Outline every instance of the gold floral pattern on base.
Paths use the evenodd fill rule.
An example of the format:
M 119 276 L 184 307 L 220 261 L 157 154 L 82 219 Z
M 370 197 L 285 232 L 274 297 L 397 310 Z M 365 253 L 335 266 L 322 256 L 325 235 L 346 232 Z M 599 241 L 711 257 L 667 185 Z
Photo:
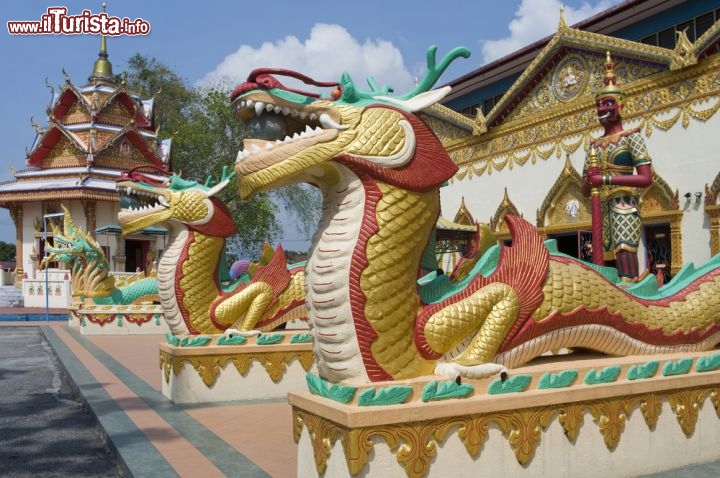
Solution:
M 245 377 L 253 361 L 260 363 L 274 383 L 279 383 L 288 367 L 296 358 L 306 372 L 310 370 L 313 362 L 313 356 L 312 351 L 280 351 L 256 352 L 237 354 L 216 354 L 180 356 L 160 350 L 160 367 L 163 372 L 165 382 L 169 384 L 171 371 L 176 376 L 180 373 L 186 363 L 192 366 L 207 387 L 212 387 L 225 366 L 231 362 L 239 373 Z
M 613 451 L 618 446 L 628 418 L 638 409 L 650 431 L 654 430 L 664 402 L 668 403 L 686 437 L 690 438 L 694 432 L 699 412 L 708 397 L 720 418 L 720 387 L 701 387 L 645 394 L 584 402 L 580 402 L 464 416 L 459 416 L 407 423 L 348 428 L 314 414 L 293 406 L 294 439 L 299 444 L 303 427 L 307 428 L 313 448 L 316 468 L 320 476 L 325 473 L 331 452 L 337 440 L 341 439 L 349 474 L 358 475 L 368 463 L 373 450 L 373 438 L 382 438 L 410 478 L 427 476 L 438 449 L 451 433 L 456 433 L 473 459 L 479 456 L 488 437 L 488 429 L 491 424 L 497 426 L 507 440 L 520 464 L 526 466 L 530 465 L 544 433 L 556 417 L 569 441 L 575 443 L 586 413 L 590 414 L 602 435 L 607 449 Z

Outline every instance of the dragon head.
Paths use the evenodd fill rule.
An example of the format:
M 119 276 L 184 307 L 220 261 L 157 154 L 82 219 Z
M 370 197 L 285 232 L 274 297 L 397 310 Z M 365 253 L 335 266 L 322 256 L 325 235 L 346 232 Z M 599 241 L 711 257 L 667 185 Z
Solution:
M 104 259 L 104 254 L 101 248 L 91 235 L 76 226 L 68 209 L 63 204 L 62 208 L 64 214 L 62 231 L 54 223 L 50 223 L 51 230 L 53 235 L 53 244 L 46 243 L 45 248 L 47 255 L 42 262 L 43 266 L 50 262 L 58 262 L 71 264 L 78 260 L 84 261 L 85 264 L 95 262 L 99 259 Z
M 335 161 L 357 170 L 366 171 L 387 182 L 415 190 L 426 190 L 441 184 L 455 173 L 456 167 L 428 127 L 413 113 L 427 107 L 443 98 L 451 88 L 430 89 L 454 58 L 470 56 L 466 48 L 457 48 L 448 53 L 439 64 L 435 63 L 436 47 L 428 49 L 428 73 L 415 89 L 403 96 L 389 97 L 393 89 L 387 86 L 379 87 L 369 78 L 370 92 L 358 88 L 346 72 L 339 82 L 319 82 L 293 71 L 278 69 L 259 69 L 252 71 L 246 82 L 236 86 L 231 95 L 232 105 L 238 118 L 246 123 L 246 135 L 243 151 L 239 152 L 235 166 L 240 194 L 244 198 L 258 192 L 301 181 L 320 185 L 333 184 L 335 175 L 329 161 Z M 291 77 L 311 86 L 333 88 L 328 94 L 309 93 L 284 86 L 275 76 Z M 415 148 L 419 142 L 423 142 L 423 148 Z
M 170 227 L 179 226 L 198 231 L 210 236 L 225 237 L 233 235 L 236 230 L 231 214 L 223 202 L 214 196 L 228 184 L 234 173 L 227 175 L 225 169 L 219 183 L 213 186 L 209 186 L 209 181 L 204 185 L 184 179 L 177 175 L 166 176 L 145 174 L 135 168 L 127 172 L 123 172 L 118 180 L 117 187 L 121 195 L 121 210 L 117 216 L 124 236 L 135 233 L 148 227 L 163 224 Z

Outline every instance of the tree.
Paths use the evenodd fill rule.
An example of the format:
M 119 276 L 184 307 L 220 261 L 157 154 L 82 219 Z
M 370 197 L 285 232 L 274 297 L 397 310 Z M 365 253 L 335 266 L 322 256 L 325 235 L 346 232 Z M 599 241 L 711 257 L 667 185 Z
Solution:
M 15 244 L 11 244 L 0 241 L 0 261 L 15 261 L 16 257 L 16 249 Z
M 189 87 L 179 75 L 156 59 L 137 54 L 128 61 L 127 83 L 129 88 L 148 96 L 155 96 L 156 121 L 160 128 L 160 138 L 173 137 L 173 169 L 184 177 L 204 183 L 209 175 L 216 181 L 220 178 L 224 167 L 232 171 L 238 151 L 242 150 L 245 133 L 244 125 L 236 119 L 229 103 L 229 92 L 212 89 L 204 90 Z M 283 228 L 278 219 L 278 213 L 281 207 L 289 211 L 296 221 L 296 227 L 307 234 L 313 228 L 319 215 L 319 193 L 306 186 L 289 186 L 278 191 L 257 194 L 246 200 L 240 199 L 234 180 L 220 193 L 233 214 L 239 231 L 230 241 L 235 254 L 253 258 L 259 253 L 263 242 L 274 242 L 282 237 Z

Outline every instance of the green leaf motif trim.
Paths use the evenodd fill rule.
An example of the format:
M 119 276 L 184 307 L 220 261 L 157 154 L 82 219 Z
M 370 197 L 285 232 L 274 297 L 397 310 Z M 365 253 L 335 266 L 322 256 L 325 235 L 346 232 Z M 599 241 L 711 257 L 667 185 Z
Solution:
M 499 377 L 491 382 L 488 387 L 488 393 L 492 395 L 501 394 L 521 392 L 525 391 L 529 386 L 532 379 L 532 375 L 522 374 L 507 378 L 504 383 Z
M 655 360 L 656 361 L 651 361 L 641 365 L 633 365 L 628 369 L 627 376 L 628 380 L 638 380 L 650 378 L 654 376 L 657 372 L 659 368 L 659 361 Z
M 180 338 L 179 338 L 171 333 L 167 333 L 166 336 L 167 343 L 174 346 L 180 346 Z
M 421 398 L 423 402 L 425 402 L 455 398 L 466 398 L 474 392 L 474 386 L 467 384 L 459 384 L 452 380 L 445 381 L 432 381 L 425 385 L 423 389 Z
M 194 336 L 192 337 L 186 337 L 180 340 L 179 347 L 199 347 L 204 346 L 211 342 L 212 338 L 208 336 Z
M 284 338 L 284 334 L 279 334 L 263 334 L 257 337 L 256 345 L 270 345 L 277 344 L 282 342 Z
M 567 370 L 556 373 L 547 372 L 540 377 L 537 387 L 539 389 L 564 388 L 571 386 L 574 383 L 578 376 L 578 370 Z
M 216 345 L 222 346 L 223 345 L 243 345 L 247 343 L 247 337 L 240 335 L 228 336 L 224 335 L 217 339 Z
M 686 359 L 681 359 L 675 362 L 671 361 L 666 362 L 662 370 L 662 375 L 667 377 L 668 376 L 673 376 L 687 374 L 690 370 L 692 366 L 693 360 L 692 358 L 684 358 Z
M 602 369 L 599 373 L 594 369 L 590 370 L 585 377 L 585 384 L 590 385 L 595 385 L 599 384 L 610 383 L 616 381 L 621 371 L 621 367 L 618 365 L 613 365 Z
M 291 337 L 290 343 L 308 343 L 312 341 L 312 337 L 311 334 L 307 333 L 303 333 L 301 334 L 296 334 Z
M 391 405 L 404 403 L 413 390 L 413 388 L 409 386 L 393 386 L 376 391 L 374 387 L 369 388 L 360 393 L 358 397 L 358 406 L 368 406 Z
M 352 400 L 357 390 L 357 387 L 348 386 L 344 386 L 336 384 L 331 384 L 317 375 L 311 374 L 306 374 L 306 380 L 309 390 L 313 394 L 336 401 L 340 403 L 347 403 Z
M 698 358 L 696 366 L 696 372 L 702 372 L 713 371 L 720 368 L 720 353 L 711 355 Z
M 116 316 L 117 320 L 117 326 L 119 327 L 123 327 L 123 315 L 119 314 Z

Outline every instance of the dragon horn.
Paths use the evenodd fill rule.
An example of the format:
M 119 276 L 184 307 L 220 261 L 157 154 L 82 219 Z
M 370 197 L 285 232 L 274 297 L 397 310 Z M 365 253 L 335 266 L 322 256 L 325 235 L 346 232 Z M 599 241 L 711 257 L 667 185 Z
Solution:
M 212 197 L 218 193 L 227 186 L 232 178 L 234 177 L 235 173 L 234 171 L 228 175 L 227 172 L 228 170 L 228 166 L 223 166 L 221 181 L 210 189 L 207 193 L 208 197 Z
M 420 83 L 410 92 L 404 95 L 398 97 L 398 99 L 407 100 L 421 93 L 430 90 L 451 63 L 459 57 L 468 58 L 471 54 L 469 49 L 464 47 L 456 47 L 444 56 L 440 63 L 436 65 L 436 58 L 437 46 L 433 45 L 428 49 L 427 56 L 427 61 L 428 69 Z

